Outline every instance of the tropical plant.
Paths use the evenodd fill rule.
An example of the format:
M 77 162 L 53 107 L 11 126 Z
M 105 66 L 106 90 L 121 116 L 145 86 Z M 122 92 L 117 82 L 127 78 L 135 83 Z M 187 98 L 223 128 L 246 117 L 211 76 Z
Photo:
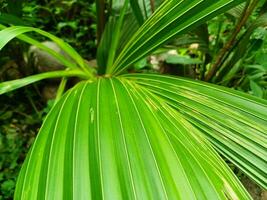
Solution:
M 0 31 L 0 48 L 16 37 L 21 40 L 34 45 L 50 53 L 66 66 L 66 70 L 43 73 L 16 80 L 0 83 L 0 94 L 4 93 L 47 78 L 64 77 L 58 94 L 62 93 L 67 77 L 78 77 L 82 80 L 59 99 L 48 115 L 25 161 L 18 178 L 14 199 L 218 199 L 252 199 L 223 159 L 228 159 L 264 188 L 267 188 L 267 101 L 227 88 L 184 78 L 147 73 L 133 74 L 127 73 L 133 64 L 151 53 L 170 39 L 195 28 L 207 20 L 243 2 L 242 0 L 172 0 L 164 1 L 160 6 L 160 1 L 155 1 L 155 7 L 159 6 L 154 12 L 154 6 L 149 11 L 143 3 L 150 5 L 148 1 L 130 1 L 131 8 L 128 7 L 129 1 L 125 0 L 123 4 L 119 1 L 113 1 L 108 21 L 101 24 L 98 33 L 102 36 L 98 48 L 98 72 L 87 66 L 84 61 L 74 49 L 60 39 L 42 30 L 30 27 L 13 26 Z M 24 34 L 28 32 L 36 32 L 56 42 L 72 59 L 67 59 Z M 98 16 L 103 16 L 103 2 L 97 1 Z

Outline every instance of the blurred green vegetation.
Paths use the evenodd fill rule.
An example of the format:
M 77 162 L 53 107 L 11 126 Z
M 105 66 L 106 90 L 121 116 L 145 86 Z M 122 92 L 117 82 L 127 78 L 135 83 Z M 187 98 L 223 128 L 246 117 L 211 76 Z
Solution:
M 43 120 L 47 113 L 50 109 L 52 105 L 53 101 L 48 101 L 47 103 L 39 101 L 40 97 L 34 91 L 35 89 L 29 87 L 7 95 L 1 95 L 0 100 L 2 106 L 0 112 L 0 123 L 1 121 L 0 130 L 0 199 L 12 199 L 13 194 L 15 187 L 16 178 L 27 153 L 40 127 Z

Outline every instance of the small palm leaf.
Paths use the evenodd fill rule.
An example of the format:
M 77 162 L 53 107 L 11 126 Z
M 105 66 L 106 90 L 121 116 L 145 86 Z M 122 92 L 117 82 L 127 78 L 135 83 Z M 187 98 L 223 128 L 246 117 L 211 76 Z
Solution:
M 7 81 L 0 83 L 0 95 L 6 93 L 20 88 L 31 84 L 42 80 L 47 79 L 63 77 L 78 77 L 86 79 L 91 78 L 85 75 L 82 71 L 78 70 L 64 70 L 66 71 L 60 70 L 62 71 L 55 71 L 43 73 L 38 74 L 15 80 Z
M 31 27 L 16 26 L 12 26 L 12 27 L 5 28 L 4 30 L 0 31 L 0 50 L 10 41 L 15 38 L 18 37 L 22 40 L 29 43 L 36 45 L 41 48 L 48 52 L 52 55 L 56 57 L 63 65 L 72 69 L 82 68 L 80 69 L 82 69 L 90 75 L 92 76 L 92 72 L 88 69 L 82 57 L 68 44 L 59 38 L 51 34 L 40 29 L 35 28 Z M 63 56 L 50 49 L 39 43 L 33 39 L 28 37 L 22 34 L 26 33 L 28 32 L 37 32 L 37 33 L 50 39 L 55 42 L 58 46 L 70 56 L 75 62 L 69 61 Z
M 191 30 L 200 25 L 207 20 L 219 14 L 224 12 L 224 11 L 237 5 L 245 0 L 221 0 L 217 1 L 211 0 L 201 0 L 203 1 L 195 0 L 166 0 L 156 11 L 140 28 L 133 36 L 131 39 L 121 52 L 115 62 L 113 66 L 108 69 L 108 73 L 117 74 L 121 73 L 131 65 L 145 56 L 152 52 L 161 45 L 172 38 L 178 34 L 186 33 Z

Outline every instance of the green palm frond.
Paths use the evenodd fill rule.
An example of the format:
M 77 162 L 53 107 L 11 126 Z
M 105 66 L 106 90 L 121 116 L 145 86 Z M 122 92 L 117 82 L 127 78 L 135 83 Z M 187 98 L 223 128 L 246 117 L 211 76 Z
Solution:
M 64 96 L 48 116 L 24 164 L 18 181 L 15 199 L 129 199 L 251 199 L 228 167 L 201 133 L 179 112 L 174 109 L 159 97 L 134 81 L 126 78 L 102 78 L 95 82 L 82 82 Z
M 265 101 L 231 89 L 188 79 L 154 74 L 122 74 L 137 61 L 151 53 L 161 45 L 172 38 L 195 28 L 207 20 L 245 1 L 243 0 L 165 0 L 147 20 L 141 5 L 143 1 L 130 1 L 133 12 L 129 14 L 127 0 L 120 15 L 116 16 L 107 23 L 98 50 L 98 64 L 102 75 L 106 69 L 107 75 L 97 77 L 84 65 L 84 61 L 74 49 L 55 36 L 41 30 L 29 27 L 11 27 L 0 31 L 0 48 L 16 37 L 31 44 L 36 44 L 48 51 L 36 41 L 23 34 L 34 31 L 51 39 L 70 55 L 73 60 L 67 60 L 52 52 L 68 69 L 64 71 L 41 74 L 7 82 L 0 83 L 0 94 L 46 78 L 76 76 L 87 80 L 80 82 L 63 96 L 48 115 L 24 163 L 18 179 L 15 195 L 15 200 L 41 199 L 49 200 L 74 199 L 181 199 L 185 200 L 196 199 L 240 199 L 252 199 L 222 157 L 228 159 L 263 187 L 267 189 L 267 102 Z M 134 29 L 127 30 L 128 26 Z M 139 30 L 135 31 L 140 24 Z

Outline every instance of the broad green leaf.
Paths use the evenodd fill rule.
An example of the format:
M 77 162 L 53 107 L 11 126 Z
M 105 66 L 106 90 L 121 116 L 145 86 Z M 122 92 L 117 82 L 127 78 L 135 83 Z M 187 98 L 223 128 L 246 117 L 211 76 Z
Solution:
M 138 74 L 140 75 L 124 75 L 128 78 L 137 82 L 141 85 L 147 87 L 149 91 L 161 97 L 180 112 L 184 117 L 198 128 L 213 144 L 219 152 L 231 161 L 259 184 L 266 189 L 267 187 L 267 164 L 266 160 L 267 156 L 267 101 L 230 89 L 197 81 L 181 78 L 177 78 L 158 75 Z
M 162 4 L 150 18 L 141 26 L 121 52 L 111 69 L 107 72 L 113 74 L 118 74 L 128 68 L 129 66 L 155 50 L 155 49 L 178 34 L 186 33 L 188 31 L 200 25 L 205 21 L 239 4 L 245 0 L 220 0 L 216 1 L 212 0 L 170 0 L 162 2 Z
M 65 94 L 52 110 L 46 119 L 30 151 L 23 166 L 18 179 L 15 195 L 15 200 L 41 199 L 87 199 L 104 199 L 108 200 L 131 199 L 210 199 L 214 200 L 218 199 L 240 199 L 245 200 L 251 198 L 230 169 L 216 152 L 205 137 L 185 117 L 163 101 L 161 97 L 152 93 L 145 87 L 135 83 L 131 78 L 120 78 L 100 78 L 94 82 L 82 82 Z
M 29 76 L 28 77 L 15 80 L 8 81 L 0 83 L 0 95 L 14 90 L 31 84 L 39 81 L 45 79 L 53 78 L 66 77 L 78 77 L 88 79 L 88 77 L 82 71 L 78 70 L 66 70 L 64 71 L 55 71 L 43 73 L 35 75 Z

